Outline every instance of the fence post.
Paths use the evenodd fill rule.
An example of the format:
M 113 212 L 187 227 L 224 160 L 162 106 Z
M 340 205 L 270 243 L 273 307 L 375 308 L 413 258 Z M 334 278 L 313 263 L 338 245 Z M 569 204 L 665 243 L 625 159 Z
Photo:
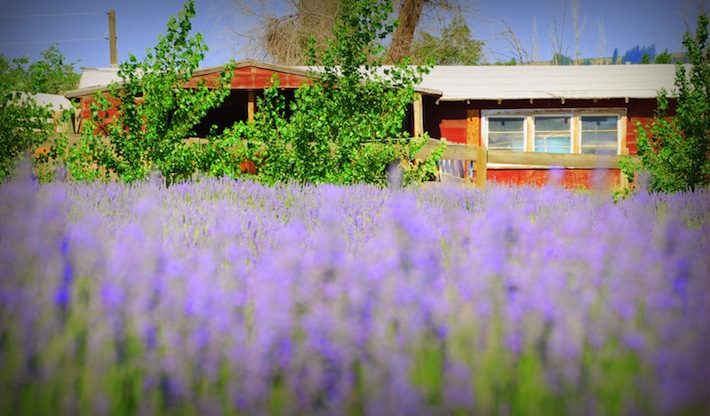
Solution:
M 475 169 L 475 173 L 477 188 L 484 189 L 486 185 L 487 175 L 487 165 L 488 161 L 487 152 L 487 148 L 483 146 L 477 146 L 477 159 Z

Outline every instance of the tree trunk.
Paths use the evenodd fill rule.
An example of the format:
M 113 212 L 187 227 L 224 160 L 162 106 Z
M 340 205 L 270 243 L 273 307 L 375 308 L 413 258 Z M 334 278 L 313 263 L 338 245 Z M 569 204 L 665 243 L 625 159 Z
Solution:
M 395 63 L 400 61 L 405 57 L 410 55 L 411 47 L 415 31 L 422 13 L 423 7 L 427 0 L 404 0 L 399 14 L 399 24 L 395 31 L 390 48 L 387 55 L 387 63 Z

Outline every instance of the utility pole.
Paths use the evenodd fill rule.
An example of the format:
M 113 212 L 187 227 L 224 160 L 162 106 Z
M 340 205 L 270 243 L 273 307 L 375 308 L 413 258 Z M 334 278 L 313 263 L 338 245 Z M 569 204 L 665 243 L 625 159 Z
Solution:
M 116 23 L 115 11 L 112 9 L 108 11 L 109 27 L 109 33 L 110 55 L 110 63 L 111 67 L 118 67 L 117 48 Z

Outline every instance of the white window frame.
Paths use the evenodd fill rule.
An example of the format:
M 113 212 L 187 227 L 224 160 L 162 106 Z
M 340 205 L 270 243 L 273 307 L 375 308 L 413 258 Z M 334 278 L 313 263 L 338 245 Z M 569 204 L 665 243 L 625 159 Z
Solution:
M 579 128 L 579 153 L 582 154 L 582 137 L 583 133 L 582 126 L 582 117 L 607 116 L 613 116 L 617 117 L 617 143 L 616 154 L 618 155 L 622 154 L 622 120 L 625 120 L 626 116 L 625 112 L 583 112 L 578 115 L 579 120 L 578 124 Z
M 488 149 L 488 118 L 497 116 L 512 117 L 516 116 L 524 118 L 524 152 L 534 152 L 534 116 L 570 116 L 571 139 L 570 148 L 570 154 L 581 154 L 581 142 L 582 138 L 581 123 L 581 116 L 617 116 L 617 144 L 616 155 L 622 154 L 625 144 L 627 113 L 626 108 L 615 107 L 611 108 L 572 108 L 568 109 L 560 108 L 512 109 L 490 110 L 481 110 L 481 127 L 482 143 Z
M 497 112 L 494 114 L 490 114 L 491 116 L 496 117 L 519 117 L 523 119 L 523 147 L 527 152 L 527 144 L 529 140 L 528 135 L 527 122 L 528 124 L 527 115 L 523 113 L 509 112 L 505 110 L 500 111 L 502 112 Z M 482 134 L 485 139 L 485 147 L 488 148 L 489 147 L 488 138 L 488 115 L 484 115 L 485 110 L 481 112 L 481 117 L 486 121 L 482 123 Z
M 572 154 L 574 151 L 574 135 L 575 115 L 572 113 L 541 113 L 539 114 L 534 114 L 530 115 L 526 121 L 531 123 L 530 130 L 532 131 L 532 135 L 530 139 L 531 143 L 532 152 L 535 152 L 535 144 L 536 136 L 535 117 L 569 117 L 569 153 L 558 153 L 561 154 Z

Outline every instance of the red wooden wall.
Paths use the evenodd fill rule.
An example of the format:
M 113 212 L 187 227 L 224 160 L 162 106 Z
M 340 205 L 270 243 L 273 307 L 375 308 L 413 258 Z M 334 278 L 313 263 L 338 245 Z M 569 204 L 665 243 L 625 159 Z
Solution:
M 637 154 L 637 132 L 636 121 L 645 124 L 655 115 L 657 104 L 656 99 L 630 99 L 628 104 L 625 99 L 575 100 L 566 100 L 563 105 L 560 99 L 531 100 L 502 100 L 499 105 L 498 101 L 438 102 L 432 97 L 425 97 L 424 102 L 424 128 L 432 138 L 445 138 L 451 142 L 466 144 L 469 139 L 468 132 L 469 127 L 467 122 L 468 110 L 477 110 L 479 118 L 474 128 L 474 143 L 481 145 L 481 133 L 480 112 L 484 110 L 507 109 L 553 109 L 576 108 L 627 108 L 626 145 L 631 156 Z M 609 187 L 614 187 L 620 184 L 621 175 L 619 170 L 566 169 L 561 171 L 557 169 L 502 169 L 488 168 L 487 174 L 488 180 L 500 183 L 521 185 L 526 184 L 541 186 L 556 181 L 567 188 L 577 188 L 581 186 L 589 188 L 604 184 Z M 668 115 L 674 115 L 673 108 Z
M 247 89 L 260 90 L 272 85 L 272 77 L 275 72 L 278 76 L 279 80 L 279 85 L 284 88 L 293 89 L 299 88 L 303 84 L 309 82 L 308 78 L 301 75 L 276 71 L 269 69 L 251 66 L 235 68 L 231 84 L 232 89 Z M 200 80 L 205 80 L 208 85 L 215 85 L 219 77 L 219 70 L 217 72 L 195 76 L 185 85 L 188 87 L 195 87 Z

